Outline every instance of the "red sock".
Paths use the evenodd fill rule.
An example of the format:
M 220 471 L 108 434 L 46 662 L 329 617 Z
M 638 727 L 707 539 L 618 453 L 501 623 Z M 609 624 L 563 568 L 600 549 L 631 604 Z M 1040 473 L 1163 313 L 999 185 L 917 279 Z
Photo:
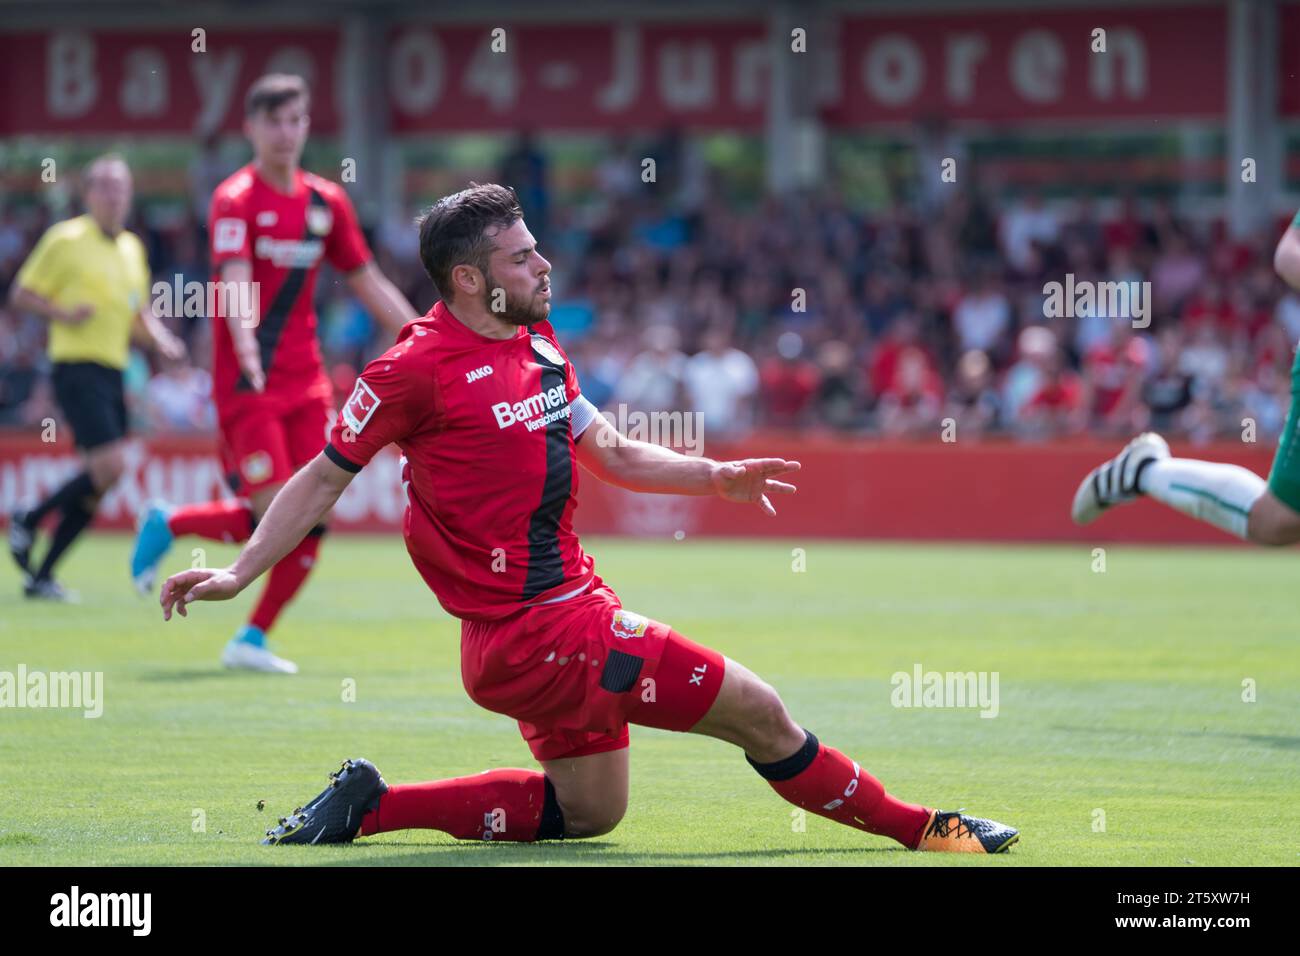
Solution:
M 876 834 L 890 837 L 911 849 L 919 843 L 932 810 L 922 806 L 903 803 L 887 793 L 880 782 L 839 751 L 820 743 L 814 735 L 806 731 L 807 739 L 803 748 L 789 758 L 772 764 L 751 763 L 779 795 L 797 806 L 840 823 Z
M 244 542 L 252 535 L 252 513 L 246 501 L 235 499 L 222 499 L 214 502 L 181 506 L 173 511 L 168 521 L 168 527 L 175 536 L 194 535 L 207 539 L 229 542 Z
M 404 829 L 437 829 L 459 839 L 486 839 L 525 842 L 562 837 L 562 821 L 552 793 L 548 801 L 549 785 L 543 773 L 520 769 L 496 769 L 469 776 L 430 782 L 392 786 L 381 798 L 378 807 L 362 818 L 361 836 Z
M 249 623 L 268 633 L 281 611 L 293 598 L 306 580 L 315 562 L 322 536 L 318 533 L 310 533 L 293 550 L 273 566 L 268 576 L 266 584 L 250 619 Z

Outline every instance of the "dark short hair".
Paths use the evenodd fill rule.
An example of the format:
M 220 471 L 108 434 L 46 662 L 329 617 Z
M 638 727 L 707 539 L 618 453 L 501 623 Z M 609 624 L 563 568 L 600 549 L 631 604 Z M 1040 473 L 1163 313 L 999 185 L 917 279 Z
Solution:
M 451 272 L 455 266 L 463 264 L 473 265 L 486 275 L 488 270 L 488 260 L 495 246 L 493 238 L 486 233 L 495 227 L 495 231 L 508 228 L 524 216 L 514 189 L 493 183 L 479 184 L 471 182 L 469 188 L 442 198 L 433 204 L 419 220 L 420 250 L 421 260 L 440 297 L 446 299 L 452 291 Z
M 301 97 L 306 105 L 310 98 L 308 87 L 304 79 L 300 76 L 288 74 L 268 74 L 259 78 L 250 86 L 245 99 L 245 114 L 247 118 L 264 111 L 270 112 L 295 99 Z

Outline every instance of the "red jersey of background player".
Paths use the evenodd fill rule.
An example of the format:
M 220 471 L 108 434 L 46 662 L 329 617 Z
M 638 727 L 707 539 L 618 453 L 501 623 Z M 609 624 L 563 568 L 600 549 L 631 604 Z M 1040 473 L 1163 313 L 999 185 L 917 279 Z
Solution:
M 580 396 L 576 375 L 547 322 L 537 323 L 504 340 L 485 337 L 463 325 L 440 301 L 427 316 L 405 326 L 395 346 L 367 365 L 334 426 L 325 454 L 339 466 L 355 473 L 388 443 L 395 442 L 408 459 L 402 476 L 409 481 L 404 536 L 413 562 L 446 610 L 464 620 L 495 620 L 524 607 L 582 590 L 593 578 L 593 560 L 585 554 L 571 525 L 579 479 L 569 407 Z
M 313 305 L 316 280 L 322 258 L 343 273 L 355 271 L 369 260 L 370 254 L 347 195 L 339 185 L 301 170 L 296 171 L 294 193 L 290 196 L 270 186 L 250 163 L 222 182 L 213 193 L 209 218 L 210 248 L 214 278 L 219 280 L 223 263 L 241 258 L 252 263 L 252 279 L 258 291 L 260 321 L 256 329 L 267 396 L 294 400 L 319 393 L 328 399 L 333 395 L 324 373 L 316 331 L 317 321 Z M 239 368 L 226 320 L 214 319 L 213 394 L 222 417 L 241 407 L 243 395 L 255 395 Z

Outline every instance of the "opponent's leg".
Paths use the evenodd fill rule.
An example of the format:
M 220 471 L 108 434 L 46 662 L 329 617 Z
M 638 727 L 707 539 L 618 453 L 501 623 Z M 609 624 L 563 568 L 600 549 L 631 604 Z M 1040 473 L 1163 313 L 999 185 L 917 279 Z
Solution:
M 848 826 L 889 837 L 912 849 L 958 852 L 994 853 L 1003 851 L 1018 839 L 1017 831 L 998 823 L 953 812 L 944 812 L 900 801 L 888 793 L 881 782 L 839 751 L 820 742 L 811 732 L 802 729 L 791 717 L 776 691 L 747 669 L 727 657 L 722 683 L 712 707 L 690 732 L 716 737 L 742 747 L 750 764 L 780 796 L 799 807 Z
M 1250 509 L 1247 525 L 1247 536 L 1252 542 L 1267 546 L 1283 546 L 1300 542 L 1300 516 L 1295 507 L 1284 502 L 1269 489 L 1258 498 Z
M 1250 470 L 1235 465 L 1171 457 L 1165 440 L 1151 432 L 1136 437 L 1119 455 L 1094 469 L 1078 487 L 1071 514 L 1077 524 L 1088 524 L 1110 506 L 1134 500 L 1143 494 L 1246 541 L 1276 547 L 1300 541 L 1300 350 L 1292 367 L 1292 399 L 1287 419 L 1267 482 Z

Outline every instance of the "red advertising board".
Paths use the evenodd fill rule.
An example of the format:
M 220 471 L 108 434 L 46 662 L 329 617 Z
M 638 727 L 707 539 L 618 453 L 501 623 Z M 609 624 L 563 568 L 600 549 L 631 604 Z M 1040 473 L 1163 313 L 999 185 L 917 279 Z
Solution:
M 575 520 L 580 532 L 671 538 L 694 536 L 767 536 L 936 540 L 1225 543 L 1235 539 L 1146 500 L 1109 514 L 1087 529 L 1076 528 L 1069 519 L 1069 506 L 1078 481 L 1094 464 L 1115 453 L 1115 443 L 1077 442 L 1042 445 L 819 440 L 772 434 L 750 438 L 740 447 L 708 446 L 710 457 L 776 454 L 802 462 L 797 495 L 776 499 L 777 518 L 766 517 L 757 507 L 737 505 L 714 498 L 634 494 L 600 483 L 584 473 Z M 153 497 L 173 502 L 207 500 L 227 493 L 210 440 L 160 439 L 133 445 L 127 476 L 104 498 L 97 526 L 129 529 L 135 509 Z M 0 512 L 6 513 L 49 492 L 78 467 L 76 456 L 61 446 L 42 444 L 35 436 L 0 436 Z M 405 502 L 395 450 L 389 448 L 359 474 L 338 504 L 332 524 L 338 530 L 399 532 Z M 1273 449 L 1243 443 L 1194 448 L 1174 448 L 1175 454 L 1232 462 L 1266 475 Z
M 820 106 L 828 125 L 850 127 L 939 116 L 1000 122 L 1158 118 L 1219 118 L 1225 110 L 1227 14 L 1225 4 L 1048 9 L 1007 6 L 979 12 L 845 13 L 830 34 L 810 33 L 805 52 L 793 52 L 784 37 L 779 54 L 831 66 L 832 84 Z M 385 110 L 396 133 L 512 129 L 658 129 L 670 124 L 717 129 L 760 129 L 768 100 L 768 22 L 760 16 L 723 20 L 444 23 L 416 17 L 389 30 L 380 57 L 386 101 L 366 107 Z M 0 72 L 6 108 L 0 116 L 0 135 L 22 132 L 190 133 L 214 124 L 227 131 L 239 128 L 242 95 L 253 78 L 267 71 L 302 72 L 314 86 L 313 127 L 327 134 L 339 129 L 342 31 L 337 26 L 205 30 L 200 51 L 190 23 L 166 28 L 125 30 L 54 28 L 0 34 Z M 1285 4 L 1281 9 L 1280 99 L 1284 113 L 1299 113 L 1300 8 Z M 1105 52 L 1094 52 L 1095 30 L 1105 30 Z

